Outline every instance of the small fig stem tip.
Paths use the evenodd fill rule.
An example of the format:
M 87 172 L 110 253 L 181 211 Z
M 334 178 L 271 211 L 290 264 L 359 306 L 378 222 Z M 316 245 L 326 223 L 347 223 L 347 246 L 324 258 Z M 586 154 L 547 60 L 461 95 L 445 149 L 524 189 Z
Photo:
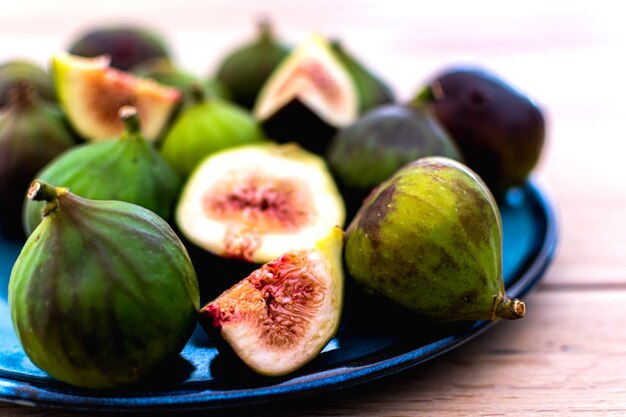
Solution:
M 39 180 L 36 180 L 31 184 L 26 197 L 33 201 L 45 201 L 46 203 L 42 211 L 43 217 L 46 217 L 50 213 L 58 208 L 58 198 L 68 193 L 68 188 L 55 187 Z
M 119 110 L 118 114 L 120 118 L 124 124 L 127 132 L 132 134 L 140 132 L 140 127 L 139 114 L 137 108 L 129 105 L 123 105 Z
M 504 296 L 500 295 L 497 299 L 497 302 L 495 312 L 495 316 L 500 318 L 512 320 L 519 319 L 524 317 L 526 312 L 526 308 L 524 302 L 518 299 L 512 299 L 504 294 Z
M 206 99 L 206 93 L 204 89 L 200 83 L 196 82 L 195 82 L 191 84 L 190 89 L 190 93 L 195 103 L 201 103 L 205 101 Z

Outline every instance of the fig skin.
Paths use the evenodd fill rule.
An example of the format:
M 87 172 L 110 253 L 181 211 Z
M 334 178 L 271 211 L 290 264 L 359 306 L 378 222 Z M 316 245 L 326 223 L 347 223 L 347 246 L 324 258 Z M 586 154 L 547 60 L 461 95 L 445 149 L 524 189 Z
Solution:
M 545 121 L 542 111 L 529 98 L 495 75 L 484 70 L 476 68 L 456 68 L 445 71 L 433 79 L 416 98 L 414 102 L 428 106 L 448 131 L 459 147 L 468 166 L 480 175 L 498 200 L 502 198 L 508 188 L 522 185 L 539 160 L 545 139 Z
M 264 265 L 202 308 L 199 313 L 199 322 L 222 354 L 237 356 L 253 371 L 266 376 L 281 376 L 295 371 L 316 357 L 338 331 L 343 303 L 344 281 L 342 262 L 343 232 L 339 227 L 335 227 L 311 248 L 287 252 L 275 260 Z
M 123 107 L 120 112 L 126 125 L 126 131 L 116 139 L 102 142 L 83 144 L 72 148 L 61 154 L 42 169 L 36 176 L 43 181 L 70 188 L 74 192 L 86 198 L 97 200 L 119 200 L 143 206 L 166 220 L 170 218 L 172 207 L 179 191 L 181 179 L 166 162 L 159 153 L 143 136 L 139 131 L 138 115 L 133 107 Z M 25 233 L 29 236 L 40 222 L 42 203 L 28 200 L 24 204 L 23 221 Z
M 427 157 L 409 164 L 373 191 L 346 230 L 345 261 L 349 273 L 367 293 L 381 295 L 432 320 L 443 322 L 474 320 L 516 319 L 524 316 L 525 308 L 521 301 L 511 299 L 506 295 L 502 279 L 502 226 L 499 211 L 494 199 L 486 186 L 475 173 L 461 163 L 442 157 Z
M 29 193 L 29 198 L 46 201 L 43 221 L 26 242 L 12 270 L 9 285 L 8 299 L 14 328 L 20 342 L 31 361 L 54 378 L 80 387 L 97 388 L 116 387 L 136 382 L 144 375 L 180 352 L 195 328 L 199 296 L 195 272 L 184 247 L 170 227 L 157 215 L 141 207 L 124 202 L 88 200 L 36 180 Z
M 48 101 L 52 103 L 56 102 L 56 95 L 51 77 L 45 70 L 38 65 L 32 62 L 24 60 L 11 60 L 0 65 L 0 108 L 8 104 L 10 91 L 19 84 L 25 84 L 32 88 L 40 99 Z
M 73 55 L 88 57 L 95 57 L 103 55 L 111 56 L 111 66 L 125 71 L 143 62 L 159 58 L 170 59 L 171 54 L 163 36 L 153 29 L 135 26 L 111 26 L 94 28 L 84 33 L 71 42 L 68 52 Z
M 338 132 L 333 139 L 327 151 L 327 159 L 332 171 L 338 180 L 350 212 L 356 211 L 370 191 L 392 175 L 399 169 L 408 163 L 427 156 L 442 156 L 457 160 L 463 160 L 460 152 L 448 134 L 433 115 L 425 107 L 414 107 L 390 104 L 378 107 L 366 113 L 355 122 Z
M 21 221 L 23 202 L 30 183 L 36 173 L 56 156 L 74 144 L 73 138 L 57 106 L 39 99 L 31 87 L 25 84 L 19 84 L 10 91 L 9 103 L 0 109 L 0 197 L 0 233 L 9 239 L 21 240 L 25 238 L 21 225 Z
M 262 87 L 277 66 L 289 53 L 289 49 L 275 38 L 269 21 L 264 20 L 259 23 L 257 38 L 252 42 L 241 46 L 230 52 L 224 57 L 217 70 L 216 79 L 231 92 L 233 101 L 247 109 L 252 108 Z
M 359 113 L 365 112 L 376 107 L 395 102 L 395 96 L 391 88 L 377 76 L 367 68 L 346 50 L 340 41 L 336 40 L 331 43 L 334 51 L 352 77 L 356 86 L 359 97 Z
M 248 111 L 238 106 L 216 98 L 206 97 L 200 86 L 192 86 L 194 102 L 182 111 L 164 139 L 161 153 L 170 166 L 183 178 L 187 177 L 201 161 L 209 155 L 222 150 L 237 146 L 261 142 L 265 140 L 261 127 Z

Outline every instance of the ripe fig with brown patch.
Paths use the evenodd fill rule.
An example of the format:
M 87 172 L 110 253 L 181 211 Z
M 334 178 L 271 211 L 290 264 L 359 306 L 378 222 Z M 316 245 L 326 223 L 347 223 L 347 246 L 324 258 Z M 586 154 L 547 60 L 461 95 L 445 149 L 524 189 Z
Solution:
M 381 295 L 430 319 L 444 322 L 470 320 L 518 319 L 525 315 L 524 303 L 506 295 L 502 279 L 502 225 L 497 205 L 486 186 L 475 173 L 461 163 L 442 157 L 429 157 L 410 163 L 373 191 L 349 226 L 346 233 L 345 262 L 350 275 L 368 292 Z

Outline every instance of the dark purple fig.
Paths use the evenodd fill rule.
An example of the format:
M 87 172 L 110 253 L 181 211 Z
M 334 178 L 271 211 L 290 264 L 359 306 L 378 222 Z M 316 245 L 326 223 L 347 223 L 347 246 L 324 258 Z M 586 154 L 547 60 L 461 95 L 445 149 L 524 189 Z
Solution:
M 431 108 L 459 146 L 468 165 L 478 173 L 497 197 L 501 197 L 509 187 L 521 185 L 538 162 L 545 138 L 545 122 L 542 112 L 529 98 L 495 75 L 483 70 L 474 68 L 448 70 L 437 76 L 418 96 L 415 101 L 426 105 Z
M 37 94 L 42 99 L 53 102 L 57 100 L 51 77 L 45 70 L 36 64 L 28 61 L 20 60 L 14 60 L 3 63 L 0 67 L 0 108 L 8 103 L 10 90 L 19 84 L 25 84 L 31 87 Z
M 71 54 L 86 57 L 95 57 L 107 54 L 111 59 L 111 66 L 125 71 L 140 63 L 157 58 L 170 58 L 170 52 L 163 37 L 153 29 L 134 26 L 109 26 L 96 28 L 83 34 L 72 42 L 67 51 Z

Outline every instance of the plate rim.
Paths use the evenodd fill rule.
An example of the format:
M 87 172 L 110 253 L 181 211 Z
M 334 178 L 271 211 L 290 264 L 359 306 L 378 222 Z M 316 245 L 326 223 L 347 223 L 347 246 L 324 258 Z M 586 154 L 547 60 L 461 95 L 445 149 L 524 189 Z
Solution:
M 408 351 L 359 366 L 340 365 L 318 372 L 315 379 L 285 385 L 283 379 L 276 384 L 248 389 L 236 389 L 225 391 L 215 391 L 208 389 L 193 389 L 193 384 L 187 389 L 182 389 L 175 395 L 168 391 L 151 396 L 155 392 L 137 393 L 133 396 L 83 395 L 83 392 L 64 392 L 49 386 L 42 387 L 27 380 L 10 379 L 0 375 L 0 401 L 22 405 L 46 407 L 69 410 L 92 411 L 132 411 L 171 410 L 187 411 L 242 407 L 296 397 L 307 397 L 362 384 L 394 374 L 423 363 L 458 347 L 492 328 L 498 321 L 475 321 L 472 325 L 462 331 Z M 515 282 L 506 289 L 511 297 L 521 297 L 530 291 L 541 278 L 554 259 L 558 241 L 558 228 L 554 202 L 545 182 L 532 178 L 522 188 L 532 193 L 535 203 L 545 218 L 545 230 L 540 248 L 535 256 Z

